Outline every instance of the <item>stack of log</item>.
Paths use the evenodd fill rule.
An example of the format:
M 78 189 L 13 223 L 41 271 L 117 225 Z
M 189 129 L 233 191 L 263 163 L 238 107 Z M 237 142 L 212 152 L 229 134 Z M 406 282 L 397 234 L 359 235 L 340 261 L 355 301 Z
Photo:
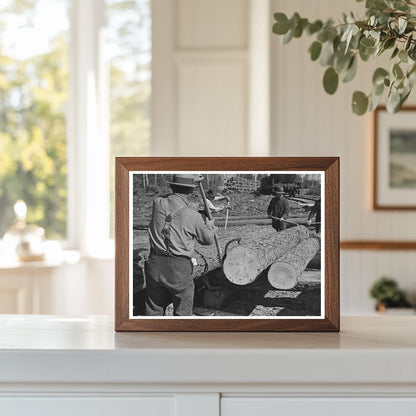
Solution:
M 237 286 L 248 285 L 266 273 L 270 285 L 277 289 L 286 290 L 295 287 L 300 276 L 312 259 L 316 259 L 320 248 L 320 236 L 310 236 L 307 228 L 301 225 L 277 233 L 272 227 L 260 227 L 253 225 L 247 225 L 232 229 L 222 230 L 219 234 L 219 241 L 222 248 L 228 247 L 225 251 L 225 257 L 221 263 L 218 258 L 215 245 L 207 246 L 198 246 L 196 250 L 196 263 L 193 273 L 196 280 L 201 278 L 208 283 L 208 289 L 204 295 L 204 304 L 209 307 L 217 305 L 218 310 L 224 301 L 224 297 L 231 298 Z M 141 287 L 144 282 L 144 275 L 137 270 L 143 268 L 143 260 L 147 257 L 149 247 L 142 245 L 134 261 L 136 286 Z M 215 287 L 218 282 L 218 277 L 222 283 L 218 284 L 224 288 Z M 216 284 L 212 284 L 213 279 Z M 229 287 L 224 287 L 224 283 Z
M 238 285 L 246 285 L 256 280 L 258 276 L 270 266 L 268 273 L 268 280 L 275 289 L 290 289 L 296 286 L 298 278 L 306 268 L 308 264 L 317 254 L 320 250 L 320 236 L 310 237 L 308 229 L 302 226 L 298 226 L 277 233 L 273 228 L 263 228 L 261 234 L 246 235 L 240 244 L 229 250 L 223 264 L 223 271 L 229 281 Z
M 298 226 L 281 232 L 277 232 L 271 227 L 260 228 L 256 233 L 243 236 L 241 243 L 229 250 L 226 256 L 223 266 L 224 273 L 228 280 L 235 284 L 241 285 L 245 285 L 254 281 L 260 273 L 309 236 L 308 228 L 302 226 Z

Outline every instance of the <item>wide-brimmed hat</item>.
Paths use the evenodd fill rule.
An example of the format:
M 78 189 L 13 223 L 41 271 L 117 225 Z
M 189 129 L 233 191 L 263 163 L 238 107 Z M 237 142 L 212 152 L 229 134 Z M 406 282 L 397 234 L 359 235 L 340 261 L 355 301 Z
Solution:
M 196 184 L 195 183 L 195 175 L 189 174 L 174 174 L 171 181 L 166 182 L 170 185 L 174 185 L 186 187 L 190 187 L 194 188 L 198 185 Z

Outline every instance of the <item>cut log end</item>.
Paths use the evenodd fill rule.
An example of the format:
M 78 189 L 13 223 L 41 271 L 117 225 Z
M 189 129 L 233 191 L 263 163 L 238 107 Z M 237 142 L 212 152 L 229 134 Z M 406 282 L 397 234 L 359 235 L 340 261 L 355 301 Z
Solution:
M 242 246 L 237 246 L 228 251 L 223 267 L 223 270 L 229 281 L 238 285 L 245 285 L 250 283 L 255 280 L 260 271 L 256 252 L 250 248 Z
M 294 267 L 288 263 L 276 262 L 270 268 L 268 274 L 268 279 L 270 283 L 274 288 L 284 290 L 291 289 L 296 286 L 297 282 L 298 275 Z
M 268 272 L 268 280 L 273 287 L 277 289 L 292 289 L 296 284 L 298 278 L 305 269 L 310 260 L 316 255 L 320 248 L 320 238 L 316 237 L 313 237 L 306 240 L 304 240 L 276 261 L 270 268 Z

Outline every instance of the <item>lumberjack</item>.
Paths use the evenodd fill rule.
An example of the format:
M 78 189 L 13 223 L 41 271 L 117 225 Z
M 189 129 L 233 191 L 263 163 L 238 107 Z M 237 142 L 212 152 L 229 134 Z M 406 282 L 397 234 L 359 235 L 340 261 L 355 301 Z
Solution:
M 173 302 L 174 316 L 188 316 L 192 314 L 194 291 L 194 284 L 192 274 L 192 264 L 191 260 L 194 253 L 194 246 L 195 240 L 204 245 L 211 245 L 214 240 L 214 225 L 211 219 L 203 219 L 202 215 L 190 207 L 187 197 L 192 194 L 196 186 L 194 175 L 182 174 L 175 174 L 169 183 L 173 193 L 163 197 L 156 197 L 153 203 L 152 217 L 149 228 L 149 235 L 151 251 L 145 266 L 146 278 L 146 316 L 163 316 L 168 305 Z
M 268 216 L 272 219 L 272 226 L 277 232 L 282 231 L 286 229 L 287 225 L 286 221 L 289 215 L 289 203 L 287 199 L 283 196 L 284 192 L 278 191 L 273 191 L 271 195 L 274 195 L 269 204 L 267 211 Z

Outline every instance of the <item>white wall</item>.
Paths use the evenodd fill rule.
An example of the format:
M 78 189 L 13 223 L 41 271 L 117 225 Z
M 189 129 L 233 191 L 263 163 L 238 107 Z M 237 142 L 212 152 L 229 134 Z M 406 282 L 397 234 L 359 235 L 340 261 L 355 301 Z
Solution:
M 357 89 L 370 92 L 372 71 L 378 63 L 359 63 L 359 76 L 349 84 L 342 84 L 334 96 L 327 95 L 322 88 L 322 79 L 324 68 L 315 62 L 311 63 L 307 50 L 312 40 L 308 37 L 293 40 L 289 45 L 282 45 L 279 37 L 272 35 L 272 76 L 271 146 L 273 155 L 286 156 L 317 156 L 332 155 L 341 157 L 341 240 L 416 240 L 416 212 L 402 212 L 372 211 L 370 207 L 372 168 L 372 131 L 371 114 L 360 117 L 353 115 L 350 108 L 352 92 Z M 397 279 L 404 288 L 416 295 L 416 255 L 414 251 L 400 252 L 378 251 L 341 251 L 341 307 L 343 314 L 371 312 L 372 303 L 367 294 L 372 282 L 384 274 L 389 274 Z M 290 0 L 272 0 L 272 11 L 282 11 L 290 15 L 295 11 L 310 19 L 341 16 L 344 11 L 361 10 L 359 15 L 363 16 L 363 6 L 350 0 Z M 378 66 L 382 63 L 379 57 Z M 415 94 L 411 101 L 415 102 Z
M 269 53 L 269 0 L 153 0 L 153 50 L 152 73 L 153 84 L 152 97 L 152 155 L 209 156 L 241 156 L 268 151 L 269 140 L 269 104 L 268 87 Z M 249 65 L 256 60 L 255 72 Z M 252 111 L 251 103 L 255 103 L 257 111 Z M 256 27 L 255 32 L 250 31 L 250 27 Z
M 309 60 L 307 49 L 311 42 L 310 38 L 295 39 L 288 45 L 282 46 L 278 37 L 271 34 L 272 11 L 299 12 L 311 18 L 337 16 L 343 12 L 363 7 L 350 0 L 203 0 L 154 0 L 153 15 L 154 46 L 153 73 L 153 155 L 205 156 L 241 156 L 245 155 L 308 156 L 335 155 L 341 157 L 341 236 L 343 240 L 386 240 L 415 239 L 416 212 L 374 212 L 370 210 L 371 180 L 371 116 L 357 117 L 350 110 L 351 93 L 356 89 L 369 90 L 373 64 L 360 64 L 358 78 L 351 83 L 341 85 L 338 92 L 330 98 L 323 90 L 321 80 L 324 69 Z M 414 252 L 362 251 L 341 251 L 341 313 L 346 314 L 361 314 L 371 312 L 373 303 L 367 293 L 373 281 L 385 273 L 394 276 L 405 289 L 416 295 L 416 256 Z M 81 286 L 88 294 L 89 300 L 84 298 L 85 293 L 78 294 L 87 304 L 82 307 L 73 304 L 66 307 L 75 312 L 113 314 L 113 262 L 89 262 L 87 281 Z

